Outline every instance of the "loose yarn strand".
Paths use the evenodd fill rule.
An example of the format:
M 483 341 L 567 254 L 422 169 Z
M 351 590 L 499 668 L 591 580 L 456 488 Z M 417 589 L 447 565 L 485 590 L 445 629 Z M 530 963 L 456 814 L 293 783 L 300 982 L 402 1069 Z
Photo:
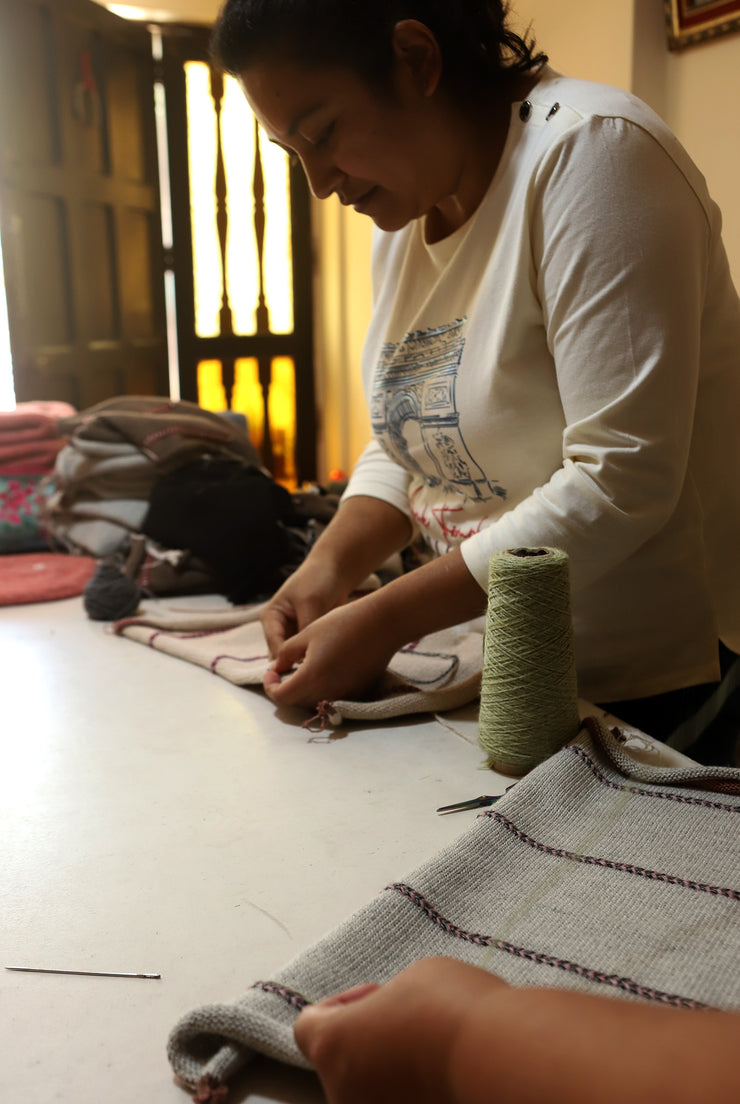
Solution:
M 577 733 L 580 726 L 573 644 L 568 558 L 565 552 L 551 548 L 519 548 L 492 555 L 489 570 L 489 600 L 486 622 L 478 737 L 490 768 L 518 778 L 553 754 Z

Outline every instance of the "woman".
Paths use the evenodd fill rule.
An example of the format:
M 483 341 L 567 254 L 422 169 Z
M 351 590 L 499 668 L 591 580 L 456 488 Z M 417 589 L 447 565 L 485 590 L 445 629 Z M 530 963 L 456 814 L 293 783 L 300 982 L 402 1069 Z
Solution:
M 708 690 L 720 677 L 720 658 L 740 649 L 740 594 L 731 551 L 740 540 L 740 437 L 734 428 L 740 403 L 740 310 L 720 236 L 720 216 L 696 167 L 654 112 L 625 92 L 559 76 L 530 43 L 510 32 L 501 0 L 376 0 L 228 0 L 214 34 L 215 57 L 241 79 L 248 101 L 271 140 L 300 158 L 315 196 L 332 196 L 372 218 L 377 228 L 373 255 L 374 311 L 364 351 L 363 374 L 375 437 L 358 462 L 337 515 L 306 561 L 271 600 L 262 619 L 274 662 L 264 687 L 277 704 L 304 705 L 367 692 L 397 648 L 430 632 L 476 617 L 484 611 L 490 554 L 512 546 L 553 545 L 569 553 L 579 693 L 594 702 L 620 702 L 619 715 L 638 724 L 652 704 L 671 727 L 670 706 Z M 347 602 L 361 581 L 416 534 L 424 536 L 434 558 L 372 594 Z

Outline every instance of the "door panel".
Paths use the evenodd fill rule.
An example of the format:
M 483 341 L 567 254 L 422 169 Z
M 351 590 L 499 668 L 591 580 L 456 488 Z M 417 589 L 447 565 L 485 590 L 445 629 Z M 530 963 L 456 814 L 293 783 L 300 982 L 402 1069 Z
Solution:
M 129 393 L 168 394 L 168 378 L 158 183 L 153 101 L 153 67 L 149 30 L 118 18 L 88 0 L 4 0 L 0 16 L 0 221 L 17 400 L 62 398 L 81 409 L 110 396 Z

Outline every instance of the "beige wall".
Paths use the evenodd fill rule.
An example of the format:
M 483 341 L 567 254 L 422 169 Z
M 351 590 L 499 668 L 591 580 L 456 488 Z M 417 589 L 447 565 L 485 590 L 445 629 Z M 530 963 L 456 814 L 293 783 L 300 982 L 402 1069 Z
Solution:
M 319 419 L 318 450 L 319 479 L 324 481 L 331 471 L 340 471 L 347 475 L 370 436 L 370 423 L 361 382 L 361 353 L 371 307 L 370 257 L 372 224 L 369 219 L 343 208 L 334 197 L 320 203 L 314 200 L 315 258 L 317 406 Z
M 670 54 L 667 60 L 665 79 L 665 117 L 704 173 L 711 192 L 723 212 L 725 241 L 736 286 L 740 289 L 740 122 L 740 34 L 734 34 L 715 41 L 699 45 L 679 54 Z
M 548 54 L 551 66 L 563 73 L 622 87 L 628 86 L 631 74 L 632 14 L 633 0 L 512 0 L 512 23 L 521 34 L 529 26 L 539 49 Z
M 526 10 L 539 44 L 550 56 L 552 64 L 562 72 L 627 88 L 646 101 L 664 118 L 702 170 L 724 216 L 724 237 L 736 283 L 740 286 L 740 206 L 737 201 L 740 170 L 740 32 L 679 51 L 668 51 L 663 0 L 517 0 L 517 9 Z

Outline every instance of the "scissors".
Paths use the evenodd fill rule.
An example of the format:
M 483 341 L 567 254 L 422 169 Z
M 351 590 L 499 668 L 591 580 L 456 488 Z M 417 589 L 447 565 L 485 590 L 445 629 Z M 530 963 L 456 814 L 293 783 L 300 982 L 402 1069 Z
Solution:
M 462 811 L 471 809 L 488 807 L 497 802 L 502 797 L 512 789 L 516 782 L 514 782 L 507 787 L 504 794 L 495 795 L 482 795 L 475 798 L 441 807 L 436 810 L 438 814 L 447 814 L 453 812 Z
M 464 801 L 441 807 L 436 810 L 438 814 L 444 814 L 471 809 L 488 807 L 498 801 L 503 795 L 484 795 Z

